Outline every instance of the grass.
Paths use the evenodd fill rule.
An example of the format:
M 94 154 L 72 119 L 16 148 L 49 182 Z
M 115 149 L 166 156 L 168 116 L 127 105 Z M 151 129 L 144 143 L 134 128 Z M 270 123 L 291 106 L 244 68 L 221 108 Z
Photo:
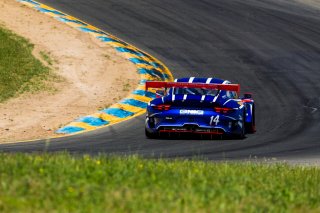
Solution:
M 49 55 L 49 54 L 43 51 L 40 51 L 40 55 L 43 60 L 46 61 L 47 64 L 49 65 L 53 65 L 53 61 Z
M 0 27 L 0 103 L 10 98 L 22 93 L 27 92 L 35 92 L 41 90 L 46 89 L 48 85 L 45 81 L 49 80 L 53 80 L 57 77 L 51 73 L 49 68 L 45 66 L 37 59 L 32 55 L 32 51 L 34 47 L 34 45 L 30 43 L 25 39 L 17 35 L 12 32 Z M 52 62 L 47 55 L 46 60 Z
M 247 163 L 216 163 L 193 160 L 150 160 L 142 159 L 136 156 L 126 157 L 104 156 L 71 156 L 67 154 L 62 153 L 58 154 L 0 154 L 0 211 L 7 212 L 143 212 L 308 212 L 320 212 L 320 169 L 311 167 L 294 167 L 282 164 L 274 165 Z
M 129 91 L 130 91 L 130 84 L 128 83 L 124 83 L 123 86 L 123 90 L 124 92 Z

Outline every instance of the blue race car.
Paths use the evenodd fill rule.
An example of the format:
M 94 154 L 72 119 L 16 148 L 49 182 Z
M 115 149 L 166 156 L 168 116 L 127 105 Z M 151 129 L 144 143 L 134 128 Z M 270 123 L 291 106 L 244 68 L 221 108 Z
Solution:
M 249 93 L 245 94 L 243 98 L 239 98 L 240 84 L 232 84 L 228 81 L 215 78 L 199 78 L 192 77 L 176 79 L 174 82 L 168 82 L 150 81 L 146 82 L 146 91 L 150 88 L 163 88 L 156 91 L 157 97 L 148 103 L 145 124 L 145 133 L 148 138 L 155 138 L 166 133 L 166 135 L 179 135 L 183 133 L 206 135 L 212 136 L 217 135 L 221 136 L 226 135 L 244 139 L 246 133 L 251 133 L 255 132 L 255 110 L 254 101 Z

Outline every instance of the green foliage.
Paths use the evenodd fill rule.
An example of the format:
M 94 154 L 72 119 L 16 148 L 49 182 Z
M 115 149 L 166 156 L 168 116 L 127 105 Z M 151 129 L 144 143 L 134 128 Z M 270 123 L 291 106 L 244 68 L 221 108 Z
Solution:
M 40 55 L 44 61 L 47 61 L 45 62 L 49 64 L 47 65 L 53 65 L 53 60 L 50 58 L 49 54 L 43 51 L 40 51 Z
M 126 157 L 104 156 L 72 156 L 64 153 L 60 154 L 0 154 L 0 211 L 9 212 L 21 211 L 26 212 L 45 212 L 49 211 L 64 212 L 304 212 L 309 211 L 320 212 L 320 169 L 311 167 L 296 167 L 280 164 L 273 165 L 249 163 L 217 163 L 192 160 L 152 160 L 142 159 L 136 156 Z
M 123 91 L 130 91 L 130 84 L 129 83 L 125 83 L 124 85 L 123 83 Z
M 32 55 L 32 51 L 34 46 L 25 39 L 21 37 L 16 35 L 11 32 L 0 27 L 0 103 L 14 96 L 18 93 L 21 93 L 27 91 L 37 91 L 43 89 L 44 85 L 42 81 L 46 78 L 49 73 L 49 68 L 43 66 L 41 62 Z

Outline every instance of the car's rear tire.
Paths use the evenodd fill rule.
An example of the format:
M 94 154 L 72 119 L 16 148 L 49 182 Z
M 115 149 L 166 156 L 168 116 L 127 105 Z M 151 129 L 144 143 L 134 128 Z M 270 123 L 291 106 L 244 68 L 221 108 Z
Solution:
M 255 108 L 253 104 L 252 109 L 252 117 L 251 122 L 245 122 L 245 127 L 246 133 L 252 134 L 253 133 L 256 131 L 255 126 Z
M 236 138 L 240 139 L 244 139 L 245 137 L 246 130 L 245 129 L 245 113 L 244 111 L 243 117 L 241 122 L 242 124 L 241 130 L 240 134 L 238 134 L 237 133 Z
M 245 137 L 245 133 L 246 133 L 245 129 L 245 125 L 244 118 L 246 117 L 243 117 L 242 125 L 241 134 L 239 135 L 239 139 L 244 139 Z
M 150 132 L 146 129 L 145 128 L 145 133 L 146 137 L 150 139 L 154 139 L 157 138 L 158 135 L 155 133 Z

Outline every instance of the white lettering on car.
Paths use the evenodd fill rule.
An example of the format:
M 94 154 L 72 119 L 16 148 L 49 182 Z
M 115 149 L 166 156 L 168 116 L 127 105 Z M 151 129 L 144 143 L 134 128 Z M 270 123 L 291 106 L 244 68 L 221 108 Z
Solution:
M 219 121 L 219 115 L 215 116 L 211 116 L 210 120 L 210 124 L 212 127 L 213 123 L 216 125 L 218 125 Z
M 181 111 L 180 109 L 180 114 L 183 115 L 203 115 L 204 113 L 204 111 L 202 110 L 186 110 L 182 109 Z

